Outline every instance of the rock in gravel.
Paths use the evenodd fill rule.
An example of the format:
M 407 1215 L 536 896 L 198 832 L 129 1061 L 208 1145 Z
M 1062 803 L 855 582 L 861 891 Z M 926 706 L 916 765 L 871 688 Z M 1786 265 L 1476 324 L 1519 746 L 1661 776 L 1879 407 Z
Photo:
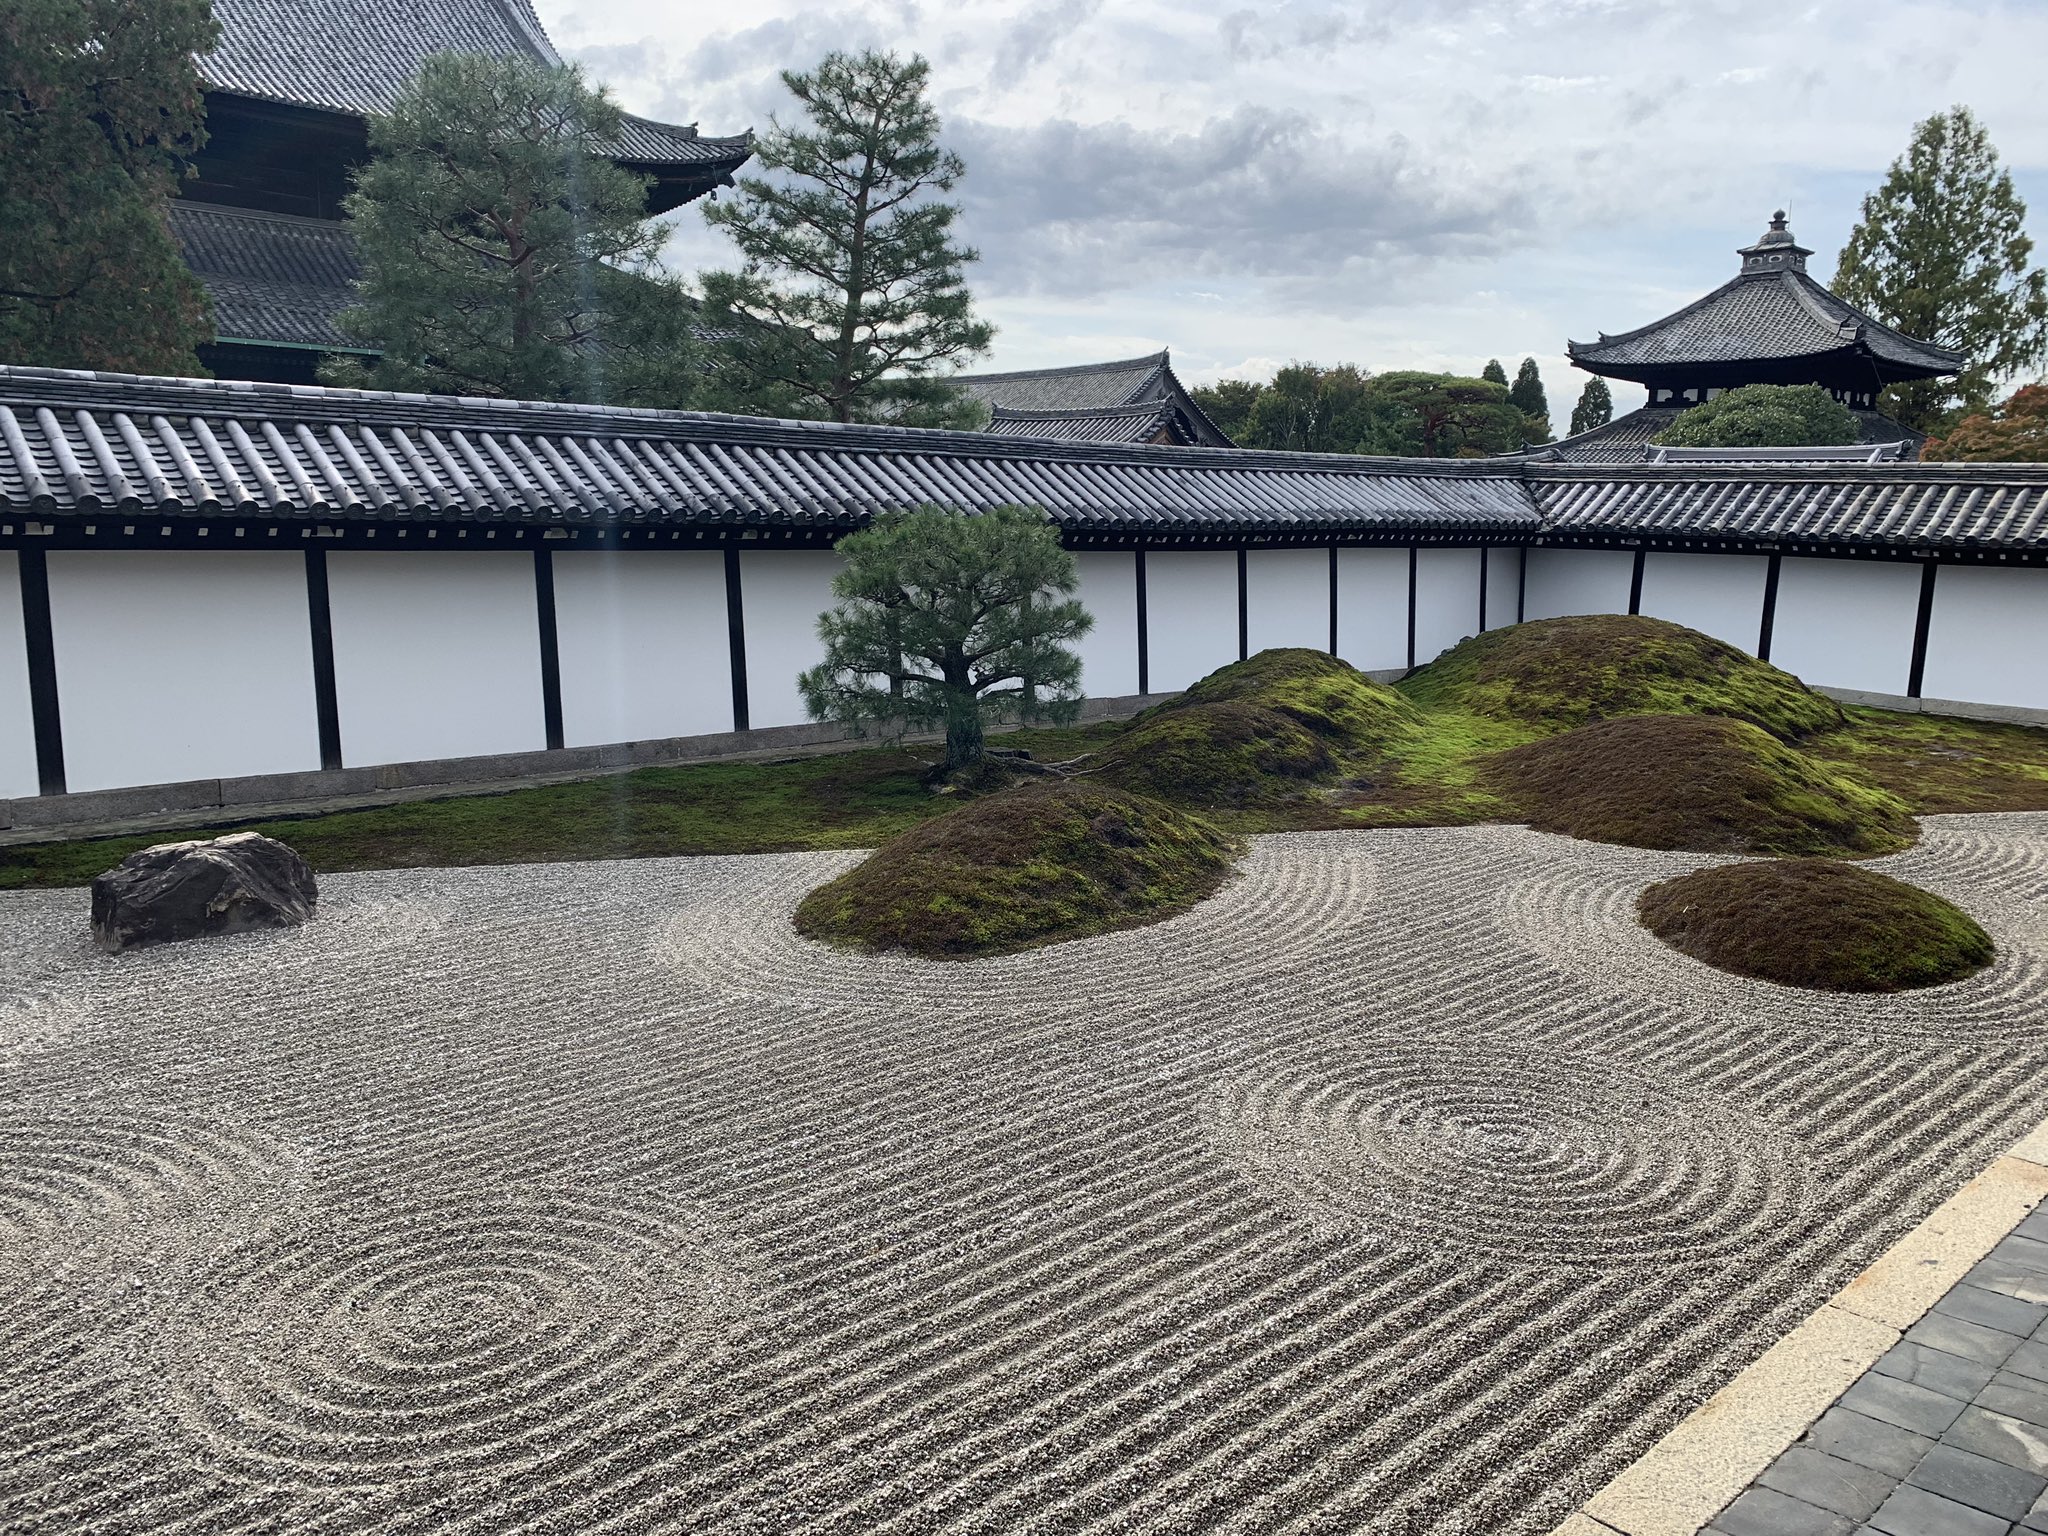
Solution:
M 312 917 L 318 896 L 314 873 L 302 857 L 284 843 L 246 831 L 218 838 L 157 845 L 137 852 L 93 880 L 90 922 L 101 949 L 113 952 L 216 934 L 297 925 Z

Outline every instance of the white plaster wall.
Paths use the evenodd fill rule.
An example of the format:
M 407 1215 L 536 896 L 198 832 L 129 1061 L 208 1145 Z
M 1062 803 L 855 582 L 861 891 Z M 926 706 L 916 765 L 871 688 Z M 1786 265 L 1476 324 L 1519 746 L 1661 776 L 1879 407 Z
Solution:
M 538 750 L 545 746 L 533 556 L 524 550 L 384 553 L 336 551 L 327 556 L 342 756 L 348 766 Z
M 1417 552 L 1416 589 L 1415 663 L 1426 664 L 1464 638 L 1479 632 L 1481 553 L 1478 549 L 1424 549 Z
M 1921 575 L 1915 563 L 1797 557 L 1782 560 L 1774 619 L 1771 662 L 1814 685 L 1899 695 L 1907 691 Z
M 1369 671 L 1404 669 L 1407 665 L 1409 551 L 1405 548 L 1339 550 L 1338 605 L 1338 654 L 1358 669 Z
M 1946 565 L 1938 568 L 1921 694 L 1928 698 L 2048 709 L 2048 570 L 1986 568 Z
M 1084 694 L 1099 697 L 1129 696 L 1138 692 L 1138 651 L 1134 552 L 1080 552 L 1074 556 L 1080 583 L 1074 595 L 1095 621 L 1090 631 L 1072 647 L 1082 660 L 1082 687 Z
M 313 769 L 320 767 L 304 558 L 298 552 L 176 551 L 53 551 L 47 556 L 59 703 L 68 789 L 77 791 Z
M 1527 569 L 1524 616 L 1526 620 L 1589 614 L 1627 614 L 1634 555 L 1628 551 L 1533 548 L 1526 551 Z
M 722 554 L 696 551 L 590 551 L 556 553 L 553 558 L 565 745 L 582 746 L 727 731 L 733 728 L 729 638 Z
M 30 797 L 39 793 L 17 554 L 0 550 L 0 798 Z
M 1518 621 L 1518 594 L 1524 551 L 1518 547 L 1498 547 L 1486 550 L 1486 584 L 1485 627 L 1489 630 L 1512 626 Z
M 1236 553 L 1230 551 L 1154 552 L 1147 553 L 1147 609 L 1149 685 L 1153 693 L 1182 690 L 1217 668 L 1239 660 Z
M 1707 553 L 1651 552 L 1646 555 L 1640 610 L 1644 615 L 1684 625 L 1754 653 L 1759 641 L 1768 558 L 1763 556 Z
M 1250 653 L 1277 647 L 1301 647 L 1326 652 L 1330 646 L 1329 551 L 1325 549 L 1252 550 L 1247 552 L 1247 633 Z
M 835 605 L 830 583 L 844 563 L 836 553 L 827 551 L 744 550 L 740 557 L 749 703 L 749 726 L 755 728 L 803 723 L 808 719 L 796 684 L 798 674 L 824 659 L 816 628 L 818 617 Z

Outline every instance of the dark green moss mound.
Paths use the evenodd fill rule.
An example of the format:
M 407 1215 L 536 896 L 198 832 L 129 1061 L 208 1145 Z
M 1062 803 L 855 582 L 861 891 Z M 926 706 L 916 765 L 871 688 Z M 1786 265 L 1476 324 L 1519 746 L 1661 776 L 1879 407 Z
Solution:
M 1788 741 L 1843 725 L 1843 708 L 1790 675 L 1710 636 L 1668 622 L 1637 616 L 1601 615 L 1536 621 L 1470 638 L 1403 681 L 1400 690 L 1423 707 L 1456 709 L 1513 719 L 1544 730 L 1564 730 L 1596 720 L 1651 714 L 1713 715 L 1747 721 Z
M 1157 715 L 1224 703 L 1251 703 L 1284 715 L 1347 751 L 1379 746 L 1415 726 L 1417 709 L 1402 694 L 1375 682 L 1343 660 L 1306 648 L 1275 648 L 1217 670 L 1174 699 L 1150 712 Z
M 795 914 L 799 932 L 824 941 L 945 958 L 964 958 L 1009 952 L 1173 916 L 1213 892 L 1225 880 L 1237 845 L 1215 827 L 1167 805 L 1113 789 L 1061 781 L 1029 784 L 978 800 L 894 838 L 851 871 L 809 893 Z
M 1489 777 L 1536 828 L 1600 842 L 1701 852 L 1788 855 L 1885 853 L 1910 845 L 1917 827 L 1897 796 L 1866 786 L 1744 721 L 1698 716 L 1650 715 L 1599 722 L 1500 753 L 1489 766 Z
M 1090 776 L 1134 792 L 1193 806 L 1223 809 L 1271 805 L 1303 793 L 1307 785 L 1335 777 L 1337 762 L 1325 740 L 1290 716 L 1256 703 L 1233 701 L 1163 709 L 1149 713 L 1090 765 Z
M 1733 864 L 1705 869 L 1650 887 L 1638 900 L 1643 925 L 1679 951 L 1725 971 L 1790 986 L 1845 992 L 1890 992 L 1954 981 L 1990 963 L 1995 951 L 1989 936 L 1963 912 L 1934 894 L 1862 868 L 1823 858 Z

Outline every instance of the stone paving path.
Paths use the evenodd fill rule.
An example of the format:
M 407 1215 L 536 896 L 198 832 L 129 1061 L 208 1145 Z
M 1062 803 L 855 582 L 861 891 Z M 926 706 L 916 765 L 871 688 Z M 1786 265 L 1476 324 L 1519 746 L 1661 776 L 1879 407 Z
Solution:
M 2024 1536 L 2048 1532 L 2048 1207 L 2027 1217 L 1817 1421 L 1706 1528 L 1710 1536 Z

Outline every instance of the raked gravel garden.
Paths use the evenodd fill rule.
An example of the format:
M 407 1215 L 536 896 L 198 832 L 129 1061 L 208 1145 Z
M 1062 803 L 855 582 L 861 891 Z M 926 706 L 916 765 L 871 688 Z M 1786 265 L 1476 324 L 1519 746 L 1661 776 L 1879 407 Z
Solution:
M 835 852 L 331 874 L 308 925 L 106 957 L 92 947 L 76 889 L 0 893 L 0 1518 L 8 1532 L 1383 1532 L 1539 1536 L 2047 1112 L 2048 812 L 1925 817 L 1915 846 L 1867 865 L 1953 900 L 1994 938 L 1998 958 L 1961 982 L 1897 995 L 1797 991 L 1706 968 L 1642 931 L 1633 904 L 1647 885 L 1718 861 L 1491 825 L 1262 835 L 1220 892 L 1171 920 L 976 962 L 856 954 L 799 937 L 790 918 L 803 895 L 859 859 Z

